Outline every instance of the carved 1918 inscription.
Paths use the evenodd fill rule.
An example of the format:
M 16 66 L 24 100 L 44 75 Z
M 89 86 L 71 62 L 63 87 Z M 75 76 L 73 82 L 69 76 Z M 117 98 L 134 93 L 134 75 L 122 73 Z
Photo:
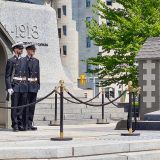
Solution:
M 25 38 L 31 38 L 38 39 L 39 38 L 38 27 L 36 26 L 22 25 L 17 26 L 19 25 L 15 25 L 15 32 L 17 39 L 18 37 Z
M 38 40 L 40 38 L 39 34 L 39 30 L 37 26 L 35 25 L 26 25 L 20 24 L 22 25 L 14 25 L 14 27 L 10 28 L 10 31 L 9 32 L 16 35 L 14 36 L 17 38 L 24 38 L 26 40 L 28 39 L 28 42 L 24 42 L 25 45 L 28 44 L 32 43 L 29 39 L 34 39 Z M 37 42 L 36 45 L 43 47 L 48 47 L 48 43 L 41 42 Z M 4 25 L 4 26 L 8 31 L 8 26 Z
M 20 24 L 22 25 L 16 25 L 12 28 L 11 29 L 11 33 L 15 34 L 16 38 L 25 38 L 32 39 L 30 38 L 37 39 L 39 38 L 39 31 L 37 26 L 35 25 L 32 26 L 28 25 Z

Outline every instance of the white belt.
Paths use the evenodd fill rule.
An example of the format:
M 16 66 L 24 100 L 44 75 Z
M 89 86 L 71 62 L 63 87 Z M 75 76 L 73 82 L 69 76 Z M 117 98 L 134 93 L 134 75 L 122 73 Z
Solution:
M 28 78 L 28 81 L 33 82 L 35 82 L 39 79 L 35 78 Z
M 26 81 L 28 79 L 25 77 L 13 77 L 14 80 L 22 81 Z

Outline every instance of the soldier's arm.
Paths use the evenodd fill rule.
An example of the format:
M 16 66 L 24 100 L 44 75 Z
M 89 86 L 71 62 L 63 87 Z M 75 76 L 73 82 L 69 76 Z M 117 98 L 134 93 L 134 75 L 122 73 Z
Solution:
M 5 75 L 5 79 L 6 89 L 11 89 L 12 88 L 11 81 L 12 74 L 13 68 L 13 62 L 12 62 L 9 60 L 8 59 L 6 66 Z
M 40 87 L 40 68 L 39 59 L 38 61 L 38 83 Z

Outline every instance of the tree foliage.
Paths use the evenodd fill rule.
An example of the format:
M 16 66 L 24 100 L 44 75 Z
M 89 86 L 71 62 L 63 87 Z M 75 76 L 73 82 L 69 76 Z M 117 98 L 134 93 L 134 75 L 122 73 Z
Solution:
M 97 57 L 89 59 L 89 63 L 95 66 L 97 66 L 95 70 L 89 71 L 97 74 L 100 79 L 106 78 L 106 80 L 102 80 L 102 86 L 113 84 L 111 83 L 126 84 L 131 80 L 136 87 L 138 84 L 138 70 L 135 64 L 135 57 L 144 43 L 148 37 L 155 37 L 160 36 L 160 0 L 115 0 L 123 7 L 115 9 L 107 7 L 105 3 L 101 0 L 97 0 L 97 4 L 94 6 L 94 10 L 95 14 L 100 16 L 100 18 L 104 20 L 108 20 L 112 23 L 108 27 L 105 22 L 99 23 L 99 20 L 93 18 L 91 22 L 86 24 L 89 26 L 88 33 L 91 39 L 94 41 L 95 45 L 102 47 L 102 53 L 108 53 L 104 56 L 98 54 Z M 113 53 L 112 55 L 110 54 L 111 50 Z

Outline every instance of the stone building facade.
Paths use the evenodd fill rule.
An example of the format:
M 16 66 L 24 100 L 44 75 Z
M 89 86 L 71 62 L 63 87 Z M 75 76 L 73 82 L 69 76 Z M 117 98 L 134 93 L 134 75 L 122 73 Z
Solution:
M 75 84 L 77 84 L 78 74 L 78 64 L 79 64 L 78 60 L 78 56 L 79 50 L 78 52 L 79 40 L 78 33 L 76 29 L 76 21 L 73 20 L 72 15 L 72 1 L 60 0 L 56 0 L 50 5 L 56 10 L 57 16 L 57 21 L 58 29 L 57 27 L 58 32 L 60 48 L 60 52 L 62 63 L 66 72 Z
M 136 57 L 139 64 L 139 83 L 142 89 L 141 94 L 141 99 L 140 114 L 142 120 L 144 118 L 144 114 L 147 113 L 155 111 L 160 110 L 160 37 L 156 37 L 158 38 L 149 38 L 145 43 L 140 51 Z

